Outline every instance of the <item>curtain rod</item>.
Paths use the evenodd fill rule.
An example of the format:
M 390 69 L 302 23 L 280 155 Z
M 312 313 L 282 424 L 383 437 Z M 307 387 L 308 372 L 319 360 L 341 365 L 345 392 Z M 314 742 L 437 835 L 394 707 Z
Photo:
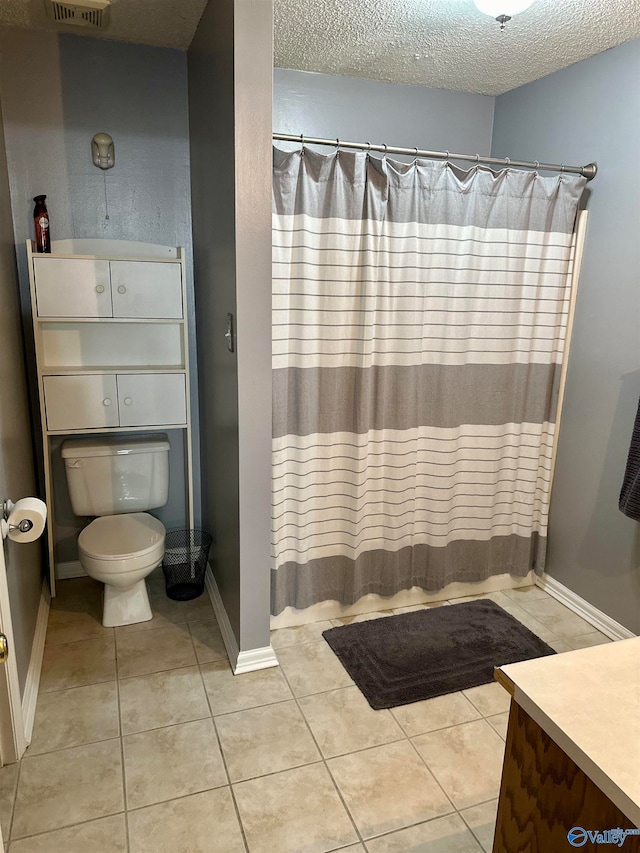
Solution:
M 338 139 L 334 140 L 279 133 L 273 133 L 273 140 L 292 142 L 303 144 L 323 145 L 341 148 L 378 152 L 385 154 L 398 154 L 437 160 L 459 160 L 500 166 L 515 167 L 582 175 L 589 181 L 596 177 L 598 165 L 594 162 L 583 166 L 566 166 L 562 164 L 550 164 L 513 160 L 509 158 L 496 158 L 488 156 L 442 152 L 388 146 L 384 144 L 376 144 L 353 142 L 346 142 Z

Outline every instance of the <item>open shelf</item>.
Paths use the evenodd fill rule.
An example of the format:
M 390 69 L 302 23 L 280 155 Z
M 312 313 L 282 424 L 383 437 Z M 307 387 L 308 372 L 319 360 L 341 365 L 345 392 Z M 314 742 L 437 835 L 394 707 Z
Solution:
M 143 432 L 150 432 L 188 429 L 188 424 L 161 424 L 159 425 L 131 426 L 121 427 L 114 426 L 110 427 L 89 429 L 85 428 L 76 430 L 69 429 L 61 430 L 46 430 L 46 436 L 86 435 L 93 434 Z

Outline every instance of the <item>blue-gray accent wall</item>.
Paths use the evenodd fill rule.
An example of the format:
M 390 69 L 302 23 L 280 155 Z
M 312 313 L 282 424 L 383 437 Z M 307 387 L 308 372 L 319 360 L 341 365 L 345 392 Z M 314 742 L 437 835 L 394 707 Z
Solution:
M 618 512 L 617 505 L 640 389 L 640 40 L 631 41 L 496 98 L 492 154 L 575 165 L 597 160 L 600 172 L 588 188 L 589 222 L 577 303 L 551 506 L 547 571 L 551 576 L 635 633 L 640 634 L 640 525 Z
M 37 413 L 37 390 L 31 330 L 29 287 L 25 240 L 33 235 L 32 196 L 46 192 L 54 239 L 99 238 L 143 241 L 186 248 L 188 317 L 190 332 L 195 509 L 196 523 L 200 521 L 200 478 L 195 313 L 193 289 L 186 52 L 182 51 L 51 32 L 0 28 L 0 84 L 22 309 L 29 367 L 32 409 Z M 69 505 L 63 469 L 55 453 L 57 561 L 77 560 L 76 537 L 79 524 Z M 185 525 L 185 499 L 182 432 L 171 431 L 171 471 L 169 503 L 156 513 L 168 527 Z M 90 142 L 97 131 L 110 132 L 115 142 L 116 166 L 104 174 L 91 163 Z M 38 436 L 39 426 L 36 414 L 35 431 Z
M 365 141 L 393 146 L 468 153 L 488 154 L 491 147 L 494 98 L 483 95 L 367 80 L 276 68 L 274 74 L 273 129 L 279 132 L 353 141 Z M 285 148 L 287 143 L 276 143 Z

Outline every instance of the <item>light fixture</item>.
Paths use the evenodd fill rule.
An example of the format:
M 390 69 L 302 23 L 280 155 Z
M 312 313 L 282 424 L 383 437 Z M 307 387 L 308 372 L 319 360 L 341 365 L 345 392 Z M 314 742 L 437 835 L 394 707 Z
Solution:
M 531 6 L 534 0 L 472 0 L 480 11 L 496 19 L 500 24 L 501 30 L 504 30 L 506 24 L 514 15 L 524 11 Z
M 92 160 L 94 165 L 103 170 L 107 170 L 111 168 L 115 165 L 115 152 L 113 139 L 109 134 L 103 132 L 95 134 L 91 142 Z

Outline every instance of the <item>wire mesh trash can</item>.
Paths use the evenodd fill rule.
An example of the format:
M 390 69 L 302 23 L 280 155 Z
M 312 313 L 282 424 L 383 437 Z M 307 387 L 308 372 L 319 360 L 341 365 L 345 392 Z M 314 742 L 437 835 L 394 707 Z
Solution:
M 210 547 L 212 543 L 212 537 L 204 531 L 191 529 L 181 529 L 167 532 L 165 540 L 165 552 L 162 564 L 166 587 L 167 596 L 173 600 L 182 601 L 194 599 L 201 595 L 204 589 L 205 574 Z

